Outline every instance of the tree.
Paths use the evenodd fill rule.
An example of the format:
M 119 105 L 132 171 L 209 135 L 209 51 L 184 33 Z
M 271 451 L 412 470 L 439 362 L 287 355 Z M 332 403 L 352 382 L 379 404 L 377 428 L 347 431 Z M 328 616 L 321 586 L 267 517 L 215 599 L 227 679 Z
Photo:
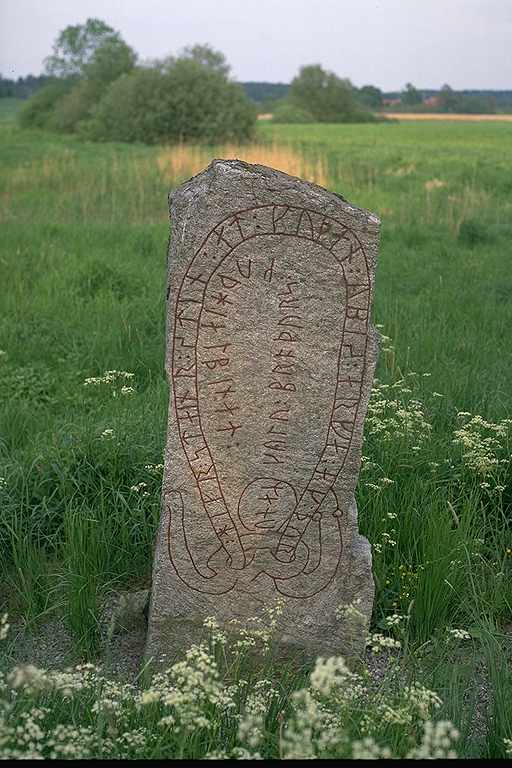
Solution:
M 365 85 L 358 90 L 357 95 L 360 102 L 366 107 L 373 109 L 379 109 L 382 105 L 382 101 L 383 95 L 381 90 L 377 87 L 370 85 Z
M 106 40 L 97 47 L 90 59 L 84 67 L 84 75 L 89 80 L 98 83 L 111 83 L 120 76 L 132 70 L 136 63 L 136 54 L 123 40 L 118 37 L 114 37 Z
M 256 111 L 241 87 L 229 79 L 229 67 L 223 54 L 207 45 L 195 45 L 184 49 L 178 57 L 171 56 L 146 66 L 136 66 L 136 55 L 115 30 L 98 19 L 88 19 L 85 24 L 68 27 L 60 33 L 55 43 L 52 56 L 46 60 L 47 71 L 52 74 L 53 83 L 28 105 L 22 116 L 25 125 L 34 125 L 64 132 L 73 132 L 90 139 L 152 142 L 183 140 L 242 140 L 250 135 L 255 125 Z
M 227 78 L 231 69 L 223 53 L 214 49 L 209 44 L 196 44 L 184 48 L 179 58 L 184 59 L 191 60 L 196 62 L 207 69 L 217 72 Z
M 416 106 L 422 103 L 423 101 L 421 92 L 416 89 L 411 83 L 407 83 L 404 90 L 401 95 L 401 100 L 402 104 L 409 106 Z
M 51 127 L 61 132 L 74 132 L 79 129 L 80 124 L 90 118 L 93 112 L 111 83 L 134 68 L 135 62 L 135 55 L 131 48 L 119 38 L 115 37 L 106 39 L 99 45 L 83 68 L 83 75 L 76 83 L 70 92 L 63 97 L 55 106 L 55 113 L 51 121 Z
M 91 118 L 92 114 L 111 82 L 133 69 L 136 62 L 136 54 L 122 39 L 119 34 L 99 19 L 88 19 L 85 25 L 69 26 L 60 33 L 53 47 L 54 54 L 46 60 L 46 67 L 55 82 L 41 93 L 19 117 L 22 123 L 65 132 L 76 132 L 82 123 Z
M 438 96 L 439 102 L 439 109 L 444 112 L 455 112 L 459 111 L 459 96 L 448 84 L 444 84 L 441 89 Z
M 354 88 L 348 79 L 341 79 L 331 72 L 326 71 L 319 65 L 308 65 L 300 69 L 299 73 L 291 83 L 288 98 L 289 102 L 299 108 L 311 114 L 314 120 L 320 122 L 332 122 L 355 121 L 359 119 L 372 119 L 370 113 L 365 113 L 356 100 Z
M 102 21 L 95 18 L 88 18 L 84 25 L 72 25 L 65 28 L 58 36 L 53 46 L 53 54 L 45 60 L 45 67 L 47 74 L 57 77 L 80 77 L 84 75 L 86 67 L 92 60 L 97 49 L 108 42 L 121 41 L 119 33 Z

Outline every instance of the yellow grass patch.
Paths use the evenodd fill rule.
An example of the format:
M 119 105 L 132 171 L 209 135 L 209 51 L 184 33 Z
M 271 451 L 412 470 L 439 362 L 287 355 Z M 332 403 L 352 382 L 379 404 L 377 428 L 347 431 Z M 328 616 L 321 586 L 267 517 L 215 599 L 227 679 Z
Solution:
M 307 158 L 301 153 L 290 146 L 283 144 L 263 144 L 254 143 L 244 145 L 228 144 L 209 149 L 201 146 L 181 144 L 163 149 L 157 154 L 157 164 L 166 181 L 172 183 L 180 182 L 196 174 L 207 166 L 214 158 L 231 159 L 239 159 L 249 163 L 260 164 L 272 167 L 294 176 L 306 179 L 322 186 L 328 186 L 329 182 L 328 177 L 327 165 L 324 159 L 320 157 L 315 159 Z
M 391 119 L 408 121 L 413 120 L 426 121 L 430 120 L 445 121 L 469 121 L 473 122 L 484 121 L 512 121 L 512 114 L 485 114 L 431 113 L 386 113 L 381 113 L 381 115 Z
M 434 189 L 442 188 L 442 187 L 446 186 L 446 182 L 436 178 L 435 178 L 425 182 L 424 186 L 428 193 Z

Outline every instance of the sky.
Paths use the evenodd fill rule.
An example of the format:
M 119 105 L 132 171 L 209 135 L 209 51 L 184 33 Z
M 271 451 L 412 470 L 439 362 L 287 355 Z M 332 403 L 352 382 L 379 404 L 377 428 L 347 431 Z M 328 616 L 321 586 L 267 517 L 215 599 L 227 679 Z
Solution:
M 59 32 L 68 25 L 82 23 L 89 17 L 100 18 L 119 31 L 126 42 L 133 47 L 142 59 L 160 58 L 195 43 L 208 43 L 225 54 L 236 79 L 242 81 L 290 82 L 302 65 L 318 63 L 342 77 L 349 77 L 355 85 L 373 84 L 386 91 L 402 89 L 407 81 L 421 88 L 439 88 L 446 82 L 456 89 L 512 89 L 512 0 L 0 0 L 0 74 L 13 78 L 42 72 L 44 58 L 51 53 L 52 45 Z

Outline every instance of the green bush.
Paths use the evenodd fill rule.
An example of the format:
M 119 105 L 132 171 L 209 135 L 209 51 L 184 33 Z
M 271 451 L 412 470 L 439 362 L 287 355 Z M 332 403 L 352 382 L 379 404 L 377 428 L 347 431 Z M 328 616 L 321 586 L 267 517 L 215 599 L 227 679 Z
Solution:
M 301 68 L 299 72 L 290 85 L 288 101 L 300 109 L 310 113 L 315 122 L 368 122 L 374 119 L 372 114 L 357 102 L 356 91 L 348 79 L 342 79 L 331 72 L 326 71 L 319 65 L 310 65 Z
M 279 123 L 309 123 L 314 122 L 313 115 L 309 111 L 287 101 L 283 101 L 278 103 L 273 110 L 273 121 Z
M 165 141 L 201 140 L 206 141 L 243 140 L 249 138 L 255 125 L 256 110 L 246 97 L 241 87 L 227 79 L 224 74 L 190 58 L 180 58 L 169 63 L 163 68 L 139 68 L 115 81 L 110 87 L 99 105 L 93 119 L 84 125 L 82 133 L 87 138 L 95 140 L 155 143 Z
M 19 112 L 18 119 L 21 126 L 29 128 L 42 128 L 49 127 L 55 111 L 56 106 L 62 98 L 70 92 L 76 81 L 72 79 L 59 79 L 51 82 L 44 86 L 25 103 Z
M 48 117 L 45 127 L 63 133 L 74 133 L 79 129 L 79 125 L 90 117 L 91 111 L 94 105 L 100 99 L 101 89 L 86 79 L 77 82 L 71 90 L 63 95 L 55 104 L 52 112 Z

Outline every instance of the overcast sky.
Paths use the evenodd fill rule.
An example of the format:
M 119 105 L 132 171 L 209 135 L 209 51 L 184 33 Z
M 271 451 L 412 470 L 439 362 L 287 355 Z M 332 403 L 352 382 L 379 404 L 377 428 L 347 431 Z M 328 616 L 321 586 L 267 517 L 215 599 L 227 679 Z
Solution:
M 143 59 L 162 57 L 189 44 L 208 42 L 226 55 L 236 79 L 289 82 L 303 64 L 318 63 L 344 77 L 348 77 L 358 86 L 370 83 L 387 90 L 401 89 L 407 80 L 422 88 L 437 88 L 448 82 L 455 89 L 471 88 L 512 89 L 512 0 L 0 0 L 0 73 L 7 78 L 40 73 L 57 33 L 69 24 L 83 23 L 88 17 L 99 17 L 118 30 Z

